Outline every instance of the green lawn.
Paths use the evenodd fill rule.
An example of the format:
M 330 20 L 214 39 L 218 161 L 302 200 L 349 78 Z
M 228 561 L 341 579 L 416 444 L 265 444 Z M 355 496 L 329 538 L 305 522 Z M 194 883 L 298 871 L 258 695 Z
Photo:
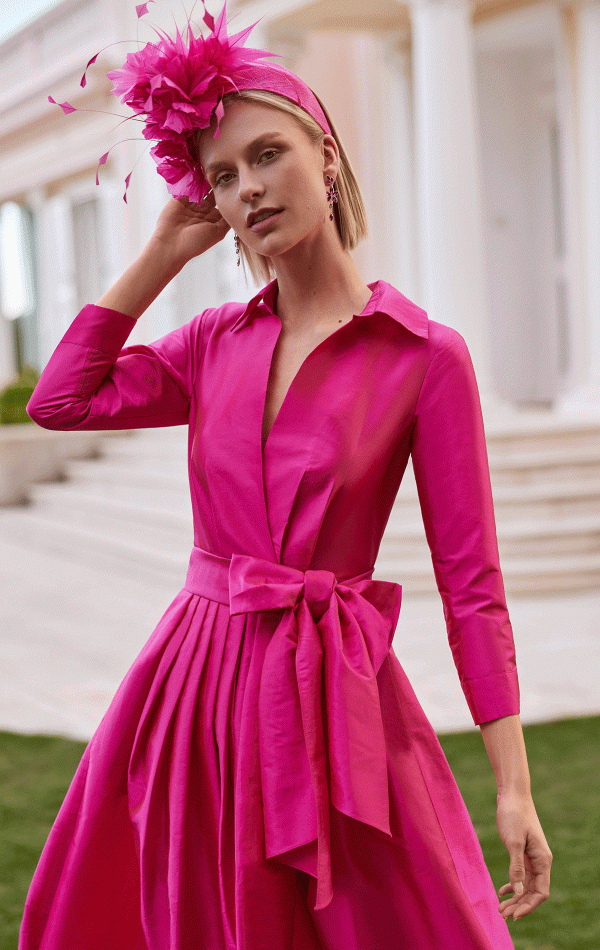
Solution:
M 537 812 L 553 855 L 551 898 L 529 916 L 508 923 L 516 950 L 600 950 L 600 809 L 599 805 L 600 771 L 600 717 L 586 717 L 524 727 L 532 784 L 532 792 Z M 495 820 L 496 783 L 478 729 L 477 732 L 441 736 L 440 740 L 455 775 L 477 831 L 496 890 L 508 880 L 508 853 L 498 837 Z
M 509 924 L 516 950 L 600 950 L 600 830 L 599 826 L 600 716 L 525 727 L 525 732 L 537 810 L 554 856 L 551 899 L 530 916 Z M 0 731 L 0 950 L 16 950 L 18 930 L 27 888 L 45 840 L 86 744 L 45 736 L 23 736 Z M 495 831 L 495 781 L 478 731 L 439 737 L 473 818 L 496 888 L 507 880 L 508 856 Z

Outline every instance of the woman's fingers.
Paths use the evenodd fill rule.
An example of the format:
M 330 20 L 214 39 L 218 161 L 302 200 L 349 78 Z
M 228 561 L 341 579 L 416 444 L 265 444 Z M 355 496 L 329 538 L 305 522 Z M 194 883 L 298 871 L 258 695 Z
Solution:
M 499 905 L 499 911 L 506 918 L 511 916 L 515 919 L 530 913 L 549 897 L 550 873 L 552 856 L 536 813 L 531 796 L 507 793 L 499 794 L 497 819 L 500 835 L 509 853 L 509 882 L 499 889 L 499 896 L 513 895 Z
M 544 838 L 543 844 L 532 835 L 532 840 L 528 840 L 524 855 L 525 877 L 521 890 L 519 881 L 515 882 L 511 881 L 499 889 L 500 896 L 512 893 L 513 896 L 499 904 L 499 911 L 506 918 L 512 916 L 515 920 L 530 913 L 549 897 L 550 868 L 552 857 Z

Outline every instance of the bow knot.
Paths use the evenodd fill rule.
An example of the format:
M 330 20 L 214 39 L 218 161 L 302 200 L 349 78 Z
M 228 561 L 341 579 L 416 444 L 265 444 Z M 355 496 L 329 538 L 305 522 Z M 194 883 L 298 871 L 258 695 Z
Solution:
M 318 622 L 329 607 L 332 593 L 336 584 L 336 577 L 332 572 L 325 570 L 307 570 L 304 575 L 304 597 L 314 621 Z

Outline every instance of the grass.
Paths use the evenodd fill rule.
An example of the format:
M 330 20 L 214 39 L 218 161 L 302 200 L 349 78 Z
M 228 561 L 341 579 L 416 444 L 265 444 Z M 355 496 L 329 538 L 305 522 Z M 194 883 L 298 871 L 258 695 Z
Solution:
M 600 950 L 600 810 L 599 806 L 600 766 L 600 717 L 584 717 L 524 727 L 532 784 L 532 792 L 538 815 L 553 855 L 551 898 L 530 915 L 508 924 L 516 950 Z M 440 740 L 473 820 L 496 889 L 508 881 L 508 854 L 497 833 L 495 818 L 496 783 L 478 731 L 444 736 Z
M 87 743 L 46 736 L 24 736 L 0 731 L 0 950 L 16 950 L 24 900 L 41 851 L 85 747 Z
M 600 771 L 600 717 L 587 717 L 524 727 L 537 811 L 554 856 L 551 898 L 528 917 L 508 924 L 517 950 L 600 950 L 600 869 L 598 787 Z M 55 737 L 18 735 L 0 731 L 0 950 L 16 950 L 24 899 L 42 848 L 86 744 Z M 439 737 L 472 816 L 496 889 L 507 880 L 508 856 L 498 837 L 495 822 L 495 780 L 478 730 Z

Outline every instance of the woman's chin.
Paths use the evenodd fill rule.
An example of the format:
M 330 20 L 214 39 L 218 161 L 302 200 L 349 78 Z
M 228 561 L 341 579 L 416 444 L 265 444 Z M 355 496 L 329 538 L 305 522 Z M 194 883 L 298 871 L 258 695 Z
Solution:
M 276 257 L 284 254 L 294 246 L 296 242 L 289 242 L 273 237 L 274 238 L 256 242 L 256 246 L 248 245 L 249 249 L 255 253 L 269 258 Z

